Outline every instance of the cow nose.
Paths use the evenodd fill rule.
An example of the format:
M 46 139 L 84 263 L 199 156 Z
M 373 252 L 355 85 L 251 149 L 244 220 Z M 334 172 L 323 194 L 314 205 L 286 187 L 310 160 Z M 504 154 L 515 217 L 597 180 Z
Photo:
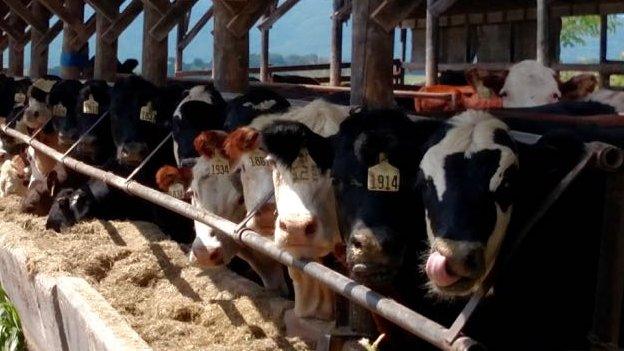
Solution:
M 200 267 L 211 267 L 220 266 L 224 264 L 224 258 L 222 249 L 220 247 L 216 247 L 210 248 L 205 246 L 199 245 L 193 245 L 189 259 L 191 263 Z
M 459 276 L 469 278 L 478 278 L 485 272 L 485 261 L 483 248 L 475 248 L 463 255 L 447 257 L 447 267 L 450 272 Z
M 290 216 L 292 217 L 281 218 L 279 221 L 279 225 L 280 229 L 292 236 L 305 237 L 311 237 L 316 233 L 318 225 L 316 218 L 309 216 Z
M 59 131 L 58 138 L 60 144 L 63 145 L 70 145 L 74 143 L 75 141 L 75 134 L 77 134 L 73 131 L 69 130 L 70 131 Z
M 122 158 L 131 161 L 141 161 L 147 153 L 147 145 L 144 143 L 139 143 L 133 142 L 131 143 L 125 143 L 122 147 L 121 154 Z

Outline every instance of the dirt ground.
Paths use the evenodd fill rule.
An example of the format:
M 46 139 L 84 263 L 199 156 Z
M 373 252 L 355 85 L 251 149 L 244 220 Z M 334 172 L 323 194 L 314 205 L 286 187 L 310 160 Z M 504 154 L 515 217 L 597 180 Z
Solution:
M 257 285 L 225 269 L 202 270 L 188 266 L 185 254 L 176 243 L 169 240 L 153 224 L 141 222 L 93 221 L 80 224 L 60 234 L 44 229 L 45 218 L 18 213 L 18 197 L 0 198 L 0 226 L 14 226 L 24 230 L 10 230 L 13 234 L 0 239 L 2 245 L 19 246 L 29 252 L 31 270 L 33 274 L 39 272 L 66 274 L 83 277 L 94 286 L 143 338 L 156 350 L 250 350 L 308 350 L 309 346 L 298 339 L 284 337 L 283 313 L 293 307 L 291 302 L 267 293 Z

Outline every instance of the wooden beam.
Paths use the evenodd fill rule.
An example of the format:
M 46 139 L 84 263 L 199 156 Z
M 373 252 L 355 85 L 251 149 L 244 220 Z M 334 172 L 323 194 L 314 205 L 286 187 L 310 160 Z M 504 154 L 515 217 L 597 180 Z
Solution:
M 270 32 L 269 28 L 261 28 L 261 44 L 260 67 L 260 80 L 263 82 L 270 82 L 270 73 L 269 69 L 270 63 L 269 52 L 269 48 Z M 276 11 L 277 5 L 277 1 L 273 1 L 266 11 L 263 17 L 265 19 L 270 17 Z
M 426 85 L 429 86 L 436 84 L 438 77 L 438 43 L 439 35 L 438 16 L 433 12 L 429 10 L 435 2 L 435 0 L 427 0 L 426 27 L 426 44 L 425 63 Z
M 600 63 L 607 63 L 607 49 L 608 19 L 608 15 L 601 15 L 600 20 L 601 20 L 600 27 Z M 599 83 L 601 87 L 605 88 L 609 86 L 610 82 L 610 75 L 599 73 Z
M 342 72 L 341 65 L 342 61 L 343 37 L 343 20 L 336 16 L 332 16 L 331 52 L 330 65 L 330 86 L 337 86 L 341 85 L 342 79 Z M 346 0 L 333 0 L 333 5 L 334 13 L 344 7 Z
M 216 88 L 222 91 L 235 93 L 244 91 L 248 84 L 249 60 L 249 38 L 248 31 L 244 31 L 242 36 L 237 36 L 227 28 L 227 24 L 230 23 L 235 16 L 227 8 L 224 1 L 220 0 L 214 0 L 214 6 L 215 20 L 214 24 L 213 77 Z
M 239 13 L 249 0 L 215 0 L 217 1 L 221 1 L 225 9 L 232 15 Z M 214 5 L 214 0 L 213 3 Z
M 166 14 L 166 13 L 169 9 L 168 0 L 167 2 L 163 2 L 156 0 L 142 0 L 143 4 L 150 8 L 154 10 L 160 15 L 162 16 Z M 184 2 L 188 1 L 189 0 L 185 0 Z
M 18 42 L 22 41 L 23 39 L 23 33 L 22 33 L 16 28 L 8 22 L 3 19 L 0 19 L 0 29 L 6 33 L 10 38 Z
M 264 18 L 258 26 L 260 30 L 270 29 L 277 21 L 297 4 L 301 0 L 286 0 L 271 13 L 271 15 Z
M 342 22 L 344 22 L 348 20 L 351 15 L 352 9 L 352 4 L 351 0 L 345 0 L 343 6 L 339 9 L 334 9 L 334 12 L 331 17 L 333 19 L 337 19 Z
M 155 7 L 164 7 L 169 5 L 168 0 L 150 0 L 151 6 L 145 6 L 144 12 L 142 58 L 142 76 L 149 81 L 158 86 L 165 86 L 167 78 L 168 48 L 168 41 L 166 37 L 162 40 L 158 40 L 149 34 L 150 29 L 163 17 Z
M 27 24 L 31 26 L 41 33 L 46 33 L 47 27 L 44 22 L 36 18 L 31 12 L 24 4 L 21 0 L 3 0 L 9 7 L 13 13 L 14 13 L 24 20 Z
M 96 16 L 97 13 L 93 13 L 90 17 L 84 24 L 85 30 L 84 38 L 80 37 L 76 34 L 72 37 L 71 42 L 72 47 L 78 49 L 80 48 L 95 34 L 97 25 Z
M 117 70 L 117 59 L 118 43 L 116 39 L 111 42 L 103 41 L 102 37 L 111 24 L 111 20 L 102 12 L 96 12 L 96 46 L 93 70 L 93 79 L 101 79 L 110 82 L 115 81 Z M 113 19 L 117 18 L 119 11 L 119 6 L 121 2 L 115 2 L 110 10 L 115 14 L 109 13 Z
M 371 15 L 375 9 L 379 7 L 383 0 L 357 0 L 353 2 L 352 63 L 352 76 L 351 80 L 352 86 L 351 105 L 363 105 L 373 108 L 379 108 L 390 107 L 394 105 L 393 86 L 393 33 L 389 33 L 371 19 Z
M 154 38 L 158 40 L 162 40 L 167 37 L 172 28 L 178 24 L 186 14 L 195 4 L 199 0 L 188 0 L 184 1 L 178 1 L 172 5 L 166 13 L 162 17 L 157 23 L 156 25 L 151 28 L 150 33 Z
M 25 42 L 24 35 L 22 34 L 26 26 L 26 24 L 20 17 L 13 13 L 12 12 L 6 22 L 15 37 L 9 35 L 9 60 L 8 74 L 15 77 L 20 77 L 24 75 L 24 48 Z M 15 34 L 19 32 L 19 35 Z
M 45 76 L 48 71 L 48 59 L 49 53 L 47 45 L 40 45 L 41 38 L 46 34 L 47 30 L 42 32 L 36 30 L 31 33 L 33 45 L 31 46 L 29 76 L 33 78 L 39 78 Z M 49 20 L 51 16 L 50 12 L 39 2 L 36 1 L 32 3 L 31 9 L 33 17 L 37 22 L 44 23 L 46 30 L 49 25 Z
M 536 43 L 537 51 L 536 55 L 537 61 L 545 65 L 549 65 L 549 54 L 548 56 L 549 48 L 549 43 L 548 39 L 549 25 L 548 0 L 537 0 L 537 39 Z
M 458 1 L 456 0 L 435 0 L 431 5 L 430 11 L 435 17 L 439 17 L 440 15 L 444 13 L 452 6 Z
M 49 46 L 52 41 L 60 34 L 63 29 L 63 24 L 62 20 L 57 20 L 46 32 L 44 35 L 39 38 L 39 41 L 34 43 L 37 47 L 43 48 Z
M 77 33 L 86 42 L 89 37 L 85 38 L 86 33 L 83 27 L 84 15 L 84 9 L 85 3 L 81 0 L 65 0 L 63 7 L 58 0 L 41 0 L 44 5 L 48 3 L 49 8 L 53 12 L 57 11 L 57 16 L 65 22 L 64 26 L 61 59 L 61 77 L 64 79 L 80 79 L 82 74 L 84 61 L 88 56 L 88 48 L 77 48 L 74 44 Z M 73 24 L 65 21 L 64 17 L 70 17 Z M 79 26 L 81 33 L 76 32 L 73 25 L 77 26 Z
M 371 18 L 384 28 L 388 32 L 389 32 L 399 25 L 400 22 L 408 17 L 422 2 L 422 0 L 384 0 L 371 15 Z
M 214 8 L 212 5 L 204 14 L 187 34 L 177 44 L 179 49 L 185 49 L 188 45 L 196 36 L 212 17 L 214 13 Z
M 177 30 L 176 47 L 175 68 L 174 66 L 175 73 L 183 71 L 183 66 L 184 62 L 183 58 L 184 54 L 184 48 L 180 47 L 179 43 L 183 40 L 188 28 L 190 20 L 191 12 L 193 10 L 188 10 L 181 19 L 178 25 Z
M 249 30 L 266 10 L 267 6 L 270 5 L 271 0 L 254 0 L 246 3 L 246 4 L 227 24 L 227 29 L 237 37 L 240 38 L 249 33 Z
M 83 24 L 81 20 L 82 16 L 79 18 L 69 13 L 60 1 L 56 0 L 38 0 L 47 8 L 66 24 L 83 40 L 86 41 L 89 39 L 86 29 Z
M 140 15 L 143 10 L 143 4 L 141 0 L 133 0 L 122 12 L 110 25 L 102 37 L 102 39 L 110 43 L 118 38 L 129 25 Z
M 85 2 L 91 6 L 97 14 L 104 16 L 107 20 L 112 21 L 116 19 L 119 13 L 118 8 L 121 2 L 120 1 L 98 0 L 85 0 Z

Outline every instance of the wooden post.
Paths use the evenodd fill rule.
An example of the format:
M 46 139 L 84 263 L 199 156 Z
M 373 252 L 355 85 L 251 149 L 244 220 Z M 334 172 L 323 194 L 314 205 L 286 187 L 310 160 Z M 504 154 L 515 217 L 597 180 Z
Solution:
M 608 15 L 601 15 L 600 34 L 600 63 L 603 64 L 607 62 L 607 45 L 608 23 Z M 601 87 L 605 88 L 610 85 L 610 75 L 600 72 L 599 75 L 599 83 Z
M 8 73 L 10 76 L 19 77 L 24 76 L 24 49 L 23 42 L 15 39 L 16 38 L 9 37 L 9 46 Z M 22 33 L 24 32 L 25 22 L 16 15 L 11 13 L 8 20 L 9 25 L 14 28 L 17 32 Z
M 187 32 L 190 20 L 191 10 L 189 10 L 182 18 L 178 24 L 177 32 L 176 49 L 175 72 L 179 72 L 183 71 L 183 67 L 184 61 L 183 57 L 184 55 L 184 46 L 179 45 L 183 40 Z
M 87 49 L 85 54 L 84 48 L 73 48 L 72 43 L 75 33 L 67 23 L 64 23 L 63 39 L 61 59 L 61 76 L 65 79 L 79 79 L 81 76 L 81 72 L 84 64 L 84 60 L 88 58 L 88 44 L 84 44 Z M 84 20 L 84 2 L 81 0 L 65 0 L 65 10 L 68 14 L 70 16 L 77 19 L 82 23 Z
M 111 24 L 111 20 L 104 13 L 96 12 L 96 47 L 94 67 L 94 78 L 112 82 L 116 80 L 118 42 L 115 40 L 108 42 L 102 39 L 104 34 L 108 29 Z M 112 1 L 110 5 L 114 10 L 113 12 L 118 13 L 118 7 L 119 1 Z
M 371 19 L 371 14 L 384 0 L 359 0 L 353 2 L 352 8 L 353 20 L 352 47 L 352 76 L 351 105 L 365 105 L 372 108 L 390 107 L 394 105 L 393 86 L 393 38 L 394 30 L 388 32 L 375 21 Z
M 548 38 L 549 30 L 549 19 L 548 0 L 537 0 L 537 46 L 537 53 L 536 55 L 537 61 L 547 66 L 550 64 L 549 59 L 549 42 Z
M 427 0 L 426 29 L 426 58 L 425 63 L 426 85 L 429 86 L 436 84 L 438 77 L 438 44 L 439 34 L 438 17 L 433 12 L 429 10 L 435 1 L 433 0 Z
M 159 86 L 163 86 L 166 84 L 167 74 L 168 48 L 168 41 L 166 37 L 160 41 L 156 40 L 150 33 L 151 28 L 158 23 L 161 17 L 160 12 L 153 6 L 144 6 L 143 46 L 142 57 L 142 74 L 144 78 Z M 153 0 L 152 3 L 164 7 L 169 5 L 168 0 Z
M 39 32 L 36 28 L 31 28 L 31 53 L 29 75 L 33 78 L 38 78 L 47 74 L 48 68 L 48 49 L 45 43 L 38 45 L 39 42 L 46 32 Z M 35 19 L 42 24 L 45 29 L 49 28 L 49 20 L 51 15 L 48 9 L 36 0 L 32 2 L 31 9 L 32 14 Z
M 401 28 L 400 32 L 401 48 L 401 59 L 402 63 L 406 63 L 407 43 L 407 28 Z
M 261 28 L 261 45 L 260 68 L 260 80 L 263 82 L 269 82 L 271 77 L 270 74 L 270 48 L 270 28 Z M 269 17 L 276 7 L 277 3 L 275 1 L 267 10 L 263 18 Z
M 244 91 L 248 86 L 249 48 L 249 37 L 248 33 L 244 34 L 240 37 L 235 36 L 226 26 L 234 16 L 227 7 L 222 0 L 214 1 L 214 38 L 213 77 L 216 88 L 222 91 L 235 93 Z
M 334 15 L 332 21 L 331 46 L 330 73 L 330 86 L 340 86 L 342 81 L 342 71 L 341 66 L 342 62 L 343 36 L 343 20 L 338 16 Z M 342 8 L 344 4 L 344 0 L 333 0 L 333 6 L 334 14 Z

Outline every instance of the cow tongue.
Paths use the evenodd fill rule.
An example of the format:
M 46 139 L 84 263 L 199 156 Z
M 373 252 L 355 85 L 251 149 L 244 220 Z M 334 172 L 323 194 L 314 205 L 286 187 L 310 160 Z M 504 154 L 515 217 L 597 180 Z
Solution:
M 458 281 L 462 277 L 449 273 L 446 267 L 447 258 L 437 252 L 432 252 L 427 260 L 425 270 L 427 275 L 437 286 L 444 287 L 448 286 Z

